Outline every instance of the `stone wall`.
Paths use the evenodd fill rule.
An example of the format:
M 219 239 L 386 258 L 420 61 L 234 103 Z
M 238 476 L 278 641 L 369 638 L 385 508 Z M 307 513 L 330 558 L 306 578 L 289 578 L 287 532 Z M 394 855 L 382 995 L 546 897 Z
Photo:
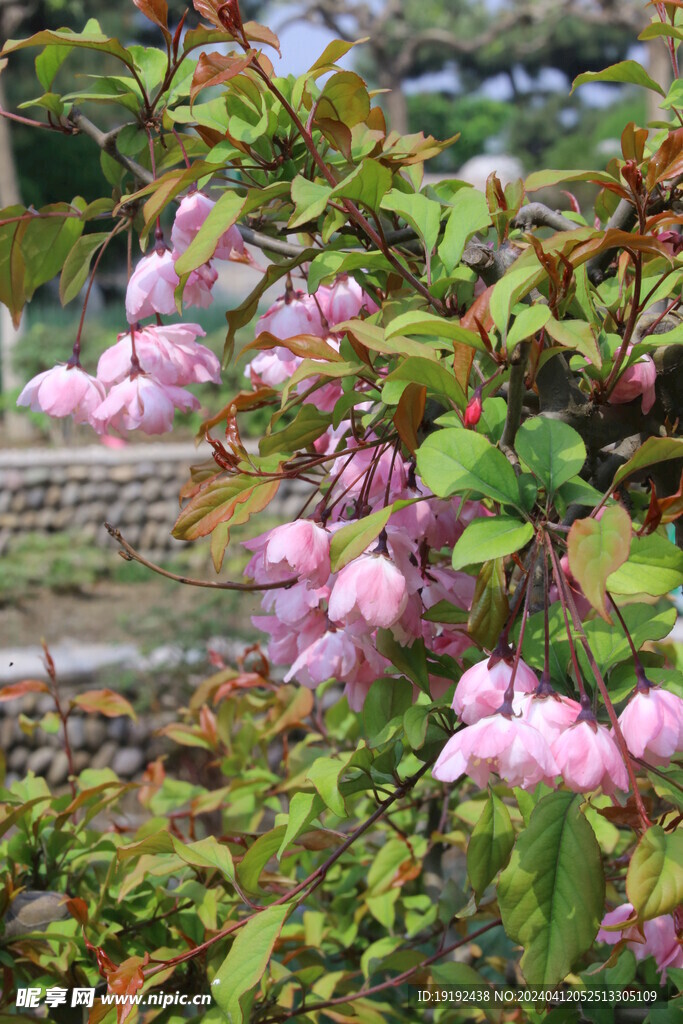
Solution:
M 178 511 L 177 493 L 189 477 L 189 467 L 204 457 L 191 443 L 175 444 L 152 443 L 113 449 L 98 445 L 69 448 L 31 448 L 0 451 L 0 555 L 25 533 L 75 531 L 86 540 L 105 545 L 113 544 L 103 527 L 105 520 L 121 528 L 129 542 L 155 557 L 185 546 L 170 536 Z

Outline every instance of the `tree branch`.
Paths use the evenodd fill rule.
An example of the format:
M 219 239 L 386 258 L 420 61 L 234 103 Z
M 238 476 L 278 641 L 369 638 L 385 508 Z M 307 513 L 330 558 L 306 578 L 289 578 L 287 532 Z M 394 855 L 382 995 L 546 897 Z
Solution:
M 576 222 L 564 217 L 560 211 L 554 211 L 540 202 L 533 202 L 522 207 L 512 222 L 512 227 L 518 228 L 524 231 L 529 231 L 535 227 L 550 227 L 557 231 L 575 230 L 577 226 Z

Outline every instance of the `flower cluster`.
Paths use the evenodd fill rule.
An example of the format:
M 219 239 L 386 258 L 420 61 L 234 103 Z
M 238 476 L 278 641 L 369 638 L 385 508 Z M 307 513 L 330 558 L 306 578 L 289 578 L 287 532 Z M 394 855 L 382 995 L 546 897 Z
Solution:
M 220 364 L 213 352 L 197 340 L 205 333 L 197 323 L 162 324 L 161 317 L 176 314 L 176 291 L 180 282 L 174 264 L 190 245 L 214 206 L 213 201 L 198 191 L 180 201 L 171 234 L 172 250 L 165 246 L 160 235 L 152 252 L 142 257 L 128 282 L 125 305 L 129 327 L 99 359 L 96 378 L 81 368 L 78 343 L 70 360 L 36 376 L 23 388 L 17 403 L 56 417 L 71 415 L 76 423 L 88 423 L 99 433 L 139 429 L 151 435 L 171 431 L 175 409 L 186 411 L 200 407 L 196 397 L 184 389 L 189 383 L 220 382 Z M 250 261 L 238 229 L 232 226 L 218 239 L 213 258 L 190 274 L 182 294 L 185 306 L 209 306 L 217 276 L 213 259 Z M 157 322 L 140 327 L 139 322 L 155 316 Z
M 494 773 L 511 785 L 532 790 L 540 781 L 554 788 L 558 776 L 574 792 L 590 792 L 600 787 L 606 795 L 629 788 L 627 771 L 612 730 L 598 722 L 588 704 L 555 693 L 519 658 L 515 669 L 511 659 L 493 657 L 471 667 L 461 676 L 451 705 L 465 726 L 457 731 L 443 749 L 432 772 L 436 778 L 452 783 L 467 773 L 483 788 Z M 619 726 L 630 753 L 655 765 L 666 763 L 675 752 L 683 749 L 683 700 L 670 692 L 654 687 L 636 690 L 619 719 Z M 514 699 L 508 700 L 508 688 L 512 679 Z

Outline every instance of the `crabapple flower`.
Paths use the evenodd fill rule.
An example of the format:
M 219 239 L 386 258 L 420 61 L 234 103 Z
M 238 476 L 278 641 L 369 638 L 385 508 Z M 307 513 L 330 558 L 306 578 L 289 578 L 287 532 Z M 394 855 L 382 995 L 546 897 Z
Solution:
M 171 315 L 176 312 L 175 290 L 179 283 L 179 279 L 175 271 L 172 253 L 169 249 L 155 249 L 141 259 L 132 274 L 127 287 L 125 304 L 128 322 L 133 323 L 158 313 L 164 315 Z
M 613 404 L 624 404 L 642 396 L 641 406 L 643 414 L 647 414 L 653 406 L 656 396 L 655 390 L 656 368 L 650 355 L 644 354 L 621 374 L 607 401 Z M 632 346 L 628 347 L 628 354 L 632 351 Z
M 654 766 L 666 764 L 677 751 L 683 750 L 683 700 L 675 694 L 658 687 L 650 687 L 645 690 L 638 688 L 619 717 L 618 721 L 629 751 L 636 757 L 641 758 Z
M 532 726 L 540 732 L 550 744 L 573 723 L 581 712 L 581 705 L 570 698 L 556 694 L 541 695 L 525 694 L 517 696 L 513 699 L 513 708 L 515 712 L 520 714 L 523 721 Z
M 210 349 L 195 340 L 197 336 L 203 336 L 205 332 L 196 324 L 176 324 L 160 326 L 149 326 L 135 330 L 135 348 L 137 357 L 144 371 L 162 383 L 180 386 L 195 382 L 220 382 L 220 362 Z M 105 350 L 98 363 L 98 379 L 107 385 L 121 382 L 130 374 L 132 355 L 132 344 L 131 333 L 120 334 L 116 344 Z
M 616 788 L 626 792 L 629 787 L 627 772 L 619 751 L 608 729 L 595 721 L 584 719 L 576 722 L 558 736 L 551 744 L 551 749 L 567 787 L 576 792 L 588 792 L 601 787 L 605 794 L 612 795 Z
M 301 652 L 284 678 L 287 683 L 293 678 L 311 689 L 330 678 L 346 679 L 356 667 L 358 659 L 358 652 L 352 640 L 344 630 L 337 631 L 330 629 Z
M 82 369 L 79 365 L 66 363 L 57 365 L 46 371 L 41 372 L 27 383 L 17 399 L 17 406 L 27 406 L 33 411 L 42 411 L 55 418 L 72 415 L 76 423 L 92 422 L 92 415 L 105 397 L 105 389 L 101 383 Z
M 612 928 L 635 918 L 635 912 L 631 903 L 624 903 L 606 914 L 596 937 L 596 941 L 612 945 L 624 939 L 627 948 L 633 952 L 637 960 L 642 960 L 651 955 L 654 957 L 663 983 L 666 982 L 667 968 L 672 967 L 679 968 L 683 967 L 683 948 L 678 937 L 674 920 L 672 915 L 663 915 L 644 922 L 639 926 L 633 923 L 620 931 Z
M 398 568 L 384 554 L 363 554 L 347 564 L 339 573 L 333 587 L 329 603 L 329 615 L 332 620 L 349 625 L 360 620 L 372 628 L 389 628 L 401 617 L 408 601 L 408 592 L 405 578 Z
M 329 324 L 333 325 L 348 320 L 357 316 L 363 307 L 370 313 L 377 312 L 378 306 L 361 287 L 356 280 L 344 273 L 338 276 L 333 285 L 329 288 L 321 287 L 316 294 L 323 313 Z
M 441 752 L 433 769 L 433 776 L 441 781 L 454 782 L 466 773 L 483 789 L 493 772 L 513 786 L 532 790 L 540 781 L 553 786 L 555 776 L 560 773 L 547 741 L 536 729 L 519 719 L 496 713 L 462 729 L 451 738 Z
M 103 429 L 131 430 L 139 429 L 148 434 L 159 434 L 169 432 L 172 428 L 174 414 L 176 407 L 185 411 L 199 408 L 199 401 L 190 393 L 176 386 L 162 384 L 142 372 L 112 386 L 108 395 L 92 414 L 92 420 Z
M 477 387 L 466 407 L 464 419 L 464 425 L 467 429 L 476 427 L 481 417 L 483 405 L 482 407 L 481 387 Z
M 245 367 L 244 373 L 250 380 L 254 388 L 265 385 L 273 388 L 289 379 L 298 367 L 302 360 L 283 347 L 276 347 L 270 350 L 259 352 Z
M 213 302 L 212 289 L 218 278 L 217 272 L 210 263 L 206 263 L 190 273 L 183 292 L 183 305 L 206 308 Z
M 288 570 L 288 575 L 304 577 L 309 585 L 316 588 L 324 586 L 330 575 L 330 538 L 326 530 L 310 520 L 299 519 L 293 522 L 277 527 L 271 531 L 263 552 L 264 565 L 266 569 Z
M 177 210 L 171 234 L 174 260 L 178 258 L 189 246 L 216 203 L 201 192 L 195 191 L 182 199 Z M 213 257 L 219 259 L 245 261 L 249 260 L 241 235 L 237 227 L 233 224 L 218 240 Z
M 631 903 L 624 903 L 604 915 L 595 941 L 611 945 L 615 944 L 623 938 L 630 938 L 638 934 L 632 923 L 628 929 L 616 930 L 611 930 L 614 926 L 621 925 L 635 917 L 635 912 Z
M 457 685 L 452 706 L 456 713 L 466 724 L 471 725 L 483 718 L 496 712 L 501 705 L 512 674 L 512 665 L 501 659 L 490 667 L 490 659 L 486 659 L 469 668 L 462 676 Z M 526 693 L 533 692 L 540 682 L 532 669 L 520 658 L 514 683 L 514 687 L 517 692 Z
M 290 291 L 277 300 L 258 320 L 256 326 L 256 337 L 265 332 L 283 340 L 297 335 L 308 334 L 323 337 L 328 333 L 324 328 L 320 312 L 314 298 L 300 291 Z

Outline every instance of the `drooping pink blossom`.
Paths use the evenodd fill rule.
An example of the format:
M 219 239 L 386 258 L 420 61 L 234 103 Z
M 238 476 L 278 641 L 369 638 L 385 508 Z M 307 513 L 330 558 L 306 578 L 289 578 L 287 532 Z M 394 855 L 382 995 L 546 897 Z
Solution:
M 162 384 L 142 372 L 112 386 L 107 396 L 92 414 L 92 420 L 104 429 L 129 430 L 139 429 L 148 434 L 159 434 L 169 432 L 172 428 L 174 414 L 176 408 L 186 411 L 199 408 L 199 401 L 191 394 L 178 386 Z
M 17 399 L 17 406 L 27 406 L 33 411 L 42 411 L 53 417 L 59 418 L 72 415 L 76 423 L 92 422 L 92 415 L 105 397 L 105 389 L 101 383 L 82 369 L 79 365 L 58 364 L 48 370 L 41 372 L 27 383 Z
M 259 352 L 245 367 L 244 373 L 250 380 L 253 388 L 265 386 L 274 388 L 290 379 L 302 361 L 300 357 L 295 356 L 283 347 L 276 347 L 269 350 Z
M 651 687 L 646 690 L 638 688 L 619 717 L 618 721 L 629 751 L 636 757 L 643 759 L 653 766 L 667 764 L 672 756 L 677 752 L 683 750 L 683 700 L 675 694 L 659 687 Z
M 601 787 L 604 793 L 611 795 L 616 789 L 627 791 L 629 787 L 627 771 L 616 744 L 607 727 L 594 721 L 582 720 L 576 722 L 559 735 L 550 746 L 566 786 L 573 791 L 585 793 Z
M 285 683 L 294 678 L 311 689 L 330 678 L 345 680 L 356 668 L 358 657 L 357 650 L 350 636 L 343 630 L 328 630 L 300 653 L 285 677 Z
M 332 620 L 348 625 L 361 620 L 369 627 L 388 628 L 395 624 L 405 609 L 408 599 L 408 594 L 405 577 L 389 558 L 382 554 L 364 554 L 350 562 L 339 573 L 333 586 L 329 604 L 329 615 Z
M 596 938 L 597 942 L 613 945 L 624 939 L 626 947 L 634 953 L 636 960 L 641 960 L 653 955 L 661 976 L 662 984 L 666 982 L 668 968 L 672 967 L 679 968 L 683 967 L 683 947 L 677 934 L 673 915 L 663 915 L 643 922 L 639 926 L 635 921 L 636 915 L 632 904 L 627 902 L 604 915 Z M 617 929 L 616 925 L 626 925 L 621 929 Z
M 456 713 L 466 724 L 471 725 L 483 718 L 496 712 L 503 702 L 503 697 L 511 679 L 513 666 L 501 659 L 490 665 L 490 659 L 486 659 L 470 667 L 462 676 L 457 685 L 452 706 Z M 532 669 L 520 658 L 514 682 L 514 688 L 519 693 L 530 693 L 537 688 L 539 681 Z
M 312 611 L 317 611 L 321 605 L 329 596 L 329 587 L 311 588 L 305 580 L 286 589 L 270 590 L 264 596 L 262 603 L 264 609 L 273 612 L 280 620 L 297 629 L 304 625 Z M 280 566 L 279 573 L 285 573 L 286 566 Z
M 210 349 L 195 340 L 197 336 L 203 336 L 205 332 L 196 324 L 176 324 L 159 326 L 146 326 L 135 331 L 135 348 L 137 357 L 144 371 L 162 383 L 182 386 L 189 383 L 212 381 L 216 383 L 220 382 L 220 362 Z M 98 363 L 98 379 L 108 386 L 123 380 L 130 374 L 132 355 L 132 341 L 130 333 L 120 335 L 116 344 L 105 350 Z
M 304 334 L 308 334 L 324 338 L 327 332 L 324 326 L 319 309 L 313 297 L 300 291 L 290 291 L 276 301 L 257 321 L 255 334 L 257 338 L 264 331 L 282 340 Z
M 141 258 L 134 270 L 128 283 L 125 300 L 128 323 L 134 323 L 157 313 L 163 315 L 171 315 L 176 312 L 175 290 L 179 283 L 179 279 L 175 271 L 171 250 L 159 247 Z
M 215 205 L 214 201 L 201 192 L 196 191 L 182 198 L 177 210 L 171 234 L 174 259 L 178 258 L 189 246 Z M 232 224 L 219 239 L 211 258 L 226 260 L 235 260 L 243 262 L 249 259 L 240 233 L 236 226 Z
M 206 263 L 191 272 L 185 285 L 183 293 L 183 304 L 189 307 L 207 308 L 213 301 L 212 289 L 218 278 L 218 274 L 210 263 Z
M 519 719 L 501 714 L 494 714 L 460 730 L 449 740 L 439 756 L 433 770 L 434 777 L 442 781 L 453 782 L 466 773 L 483 789 L 493 772 L 513 786 L 532 790 L 540 781 L 553 786 L 559 770 L 547 741 L 536 729 Z
M 656 397 L 655 389 L 656 373 L 656 367 L 651 357 L 644 353 L 638 360 L 630 365 L 620 376 L 607 401 L 613 404 L 622 404 L 630 402 L 642 396 L 641 406 L 643 414 L 647 415 L 654 404 Z M 629 346 L 628 355 L 632 350 L 633 346 Z
M 377 312 L 378 306 L 374 301 L 361 287 L 355 279 L 346 274 L 340 274 L 332 286 L 319 288 L 316 294 L 326 320 L 330 326 L 357 317 L 363 307 L 369 313 Z
M 575 721 L 581 711 L 581 707 L 579 703 L 565 696 L 557 694 L 537 695 L 527 693 L 515 697 L 513 701 L 514 712 L 521 715 L 522 719 L 541 733 L 550 744 Z
M 264 564 L 267 571 L 273 569 L 281 571 L 286 568 L 291 576 L 298 576 L 306 580 L 309 585 L 316 588 L 325 585 L 330 575 L 330 536 L 324 528 L 310 520 L 299 519 L 295 521 L 275 528 L 271 531 L 263 552 Z

